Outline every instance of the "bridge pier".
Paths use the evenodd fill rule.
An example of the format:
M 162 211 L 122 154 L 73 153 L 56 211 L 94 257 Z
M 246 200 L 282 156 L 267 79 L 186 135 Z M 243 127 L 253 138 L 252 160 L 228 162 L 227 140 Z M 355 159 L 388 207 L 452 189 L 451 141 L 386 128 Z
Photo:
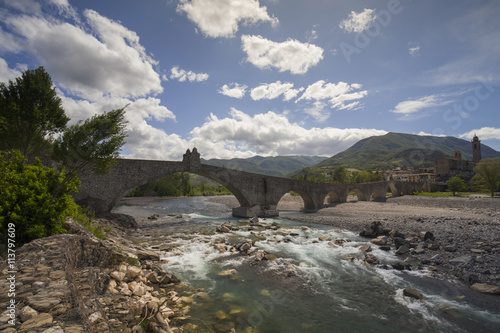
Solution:
M 255 205 L 250 207 L 244 207 L 240 206 L 232 209 L 232 215 L 238 217 L 250 218 L 253 217 L 274 217 L 279 216 L 279 212 L 276 208 L 276 205 L 263 206 L 261 205 Z

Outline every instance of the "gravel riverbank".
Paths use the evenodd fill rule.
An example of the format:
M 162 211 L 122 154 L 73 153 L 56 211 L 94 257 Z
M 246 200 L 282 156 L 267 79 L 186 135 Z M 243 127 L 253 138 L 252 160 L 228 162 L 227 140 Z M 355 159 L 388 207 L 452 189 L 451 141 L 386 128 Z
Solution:
M 408 252 L 402 254 L 401 258 L 409 265 L 405 268 L 426 270 L 431 276 L 462 281 L 469 286 L 477 283 L 493 285 L 500 289 L 500 198 L 470 197 L 436 198 L 413 196 L 389 197 L 386 202 L 371 202 L 357 201 L 350 197 L 347 203 L 333 204 L 312 214 L 283 215 L 282 218 L 313 224 L 322 224 L 359 232 L 374 222 L 380 222 L 381 228 L 402 234 L 408 242 Z M 299 211 L 304 203 L 299 196 L 284 196 L 277 209 L 282 210 Z M 233 196 L 210 198 L 211 201 L 225 204 L 229 207 L 235 207 L 239 205 Z M 418 238 L 422 232 L 431 232 L 435 239 L 424 241 Z M 391 250 L 397 251 L 393 243 Z

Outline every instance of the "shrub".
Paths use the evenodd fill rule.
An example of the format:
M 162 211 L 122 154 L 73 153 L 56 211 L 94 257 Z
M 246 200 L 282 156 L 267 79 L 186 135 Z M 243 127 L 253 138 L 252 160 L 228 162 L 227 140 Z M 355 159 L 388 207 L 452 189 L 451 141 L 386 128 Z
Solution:
M 15 223 L 16 244 L 21 245 L 34 239 L 64 232 L 63 223 L 70 210 L 74 210 L 76 205 L 69 194 L 76 191 L 81 182 L 76 178 L 64 184 L 58 194 L 54 196 L 56 189 L 60 187 L 65 176 L 64 173 L 57 172 L 52 168 L 44 167 L 38 159 L 33 165 L 28 165 L 26 160 L 18 150 L 0 154 L 0 199 L 0 234 L 6 234 L 6 228 L 9 223 Z

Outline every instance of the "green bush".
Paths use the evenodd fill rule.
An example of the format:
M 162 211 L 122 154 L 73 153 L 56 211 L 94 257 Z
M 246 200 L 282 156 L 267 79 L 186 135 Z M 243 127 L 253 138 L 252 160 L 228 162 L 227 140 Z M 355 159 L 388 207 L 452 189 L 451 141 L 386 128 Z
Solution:
M 77 178 L 65 183 L 61 187 L 65 174 L 43 166 L 38 158 L 35 163 L 30 165 L 19 151 L 13 151 L 0 154 L 0 203 L 0 234 L 5 235 L 7 230 L 7 226 L 11 223 L 15 224 L 16 243 L 21 245 L 34 239 L 64 232 L 63 223 L 70 211 L 74 211 L 77 207 L 69 193 L 76 192 L 80 182 Z M 54 194 L 58 188 L 62 188 L 57 195 Z

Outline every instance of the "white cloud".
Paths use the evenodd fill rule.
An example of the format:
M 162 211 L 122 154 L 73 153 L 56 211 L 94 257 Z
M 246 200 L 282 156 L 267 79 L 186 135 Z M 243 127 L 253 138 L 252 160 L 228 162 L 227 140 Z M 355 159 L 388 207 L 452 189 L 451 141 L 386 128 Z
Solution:
M 237 83 L 232 83 L 230 84 L 225 84 L 219 91 L 219 93 L 229 97 L 240 99 L 244 97 L 246 93 L 246 89 L 249 88 L 245 85 L 240 85 Z
M 401 114 L 405 117 L 422 111 L 428 109 L 443 106 L 449 104 L 453 102 L 452 100 L 446 100 L 447 95 L 440 95 L 436 94 L 436 95 L 425 96 L 420 98 L 416 100 L 409 100 L 398 103 L 395 108 L 395 109 L 390 112 Z
M 196 24 L 206 36 L 213 37 L 233 37 L 238 30 L 238 25 L 241 21 L 244 24 L 255 24 L 261 22 L 269 22 L 275 27 L 278 23 L 278 19 L 274 17 L 270 17 L 265 6 L 261 7 L 258 0 L 190 0 L 181 0 L 176 11 L 186 13 L 188 18 Z
M 185 82 L 187 80 L 191 82 L 200 82 L 208 80 L 209 76 L 207 73 L 195 73 L 191 71 L 187 71 L 183 69 L 181 69 L 177 66 L 174 66 L 173 68 L 172 66 L 170 78 L 172 79 L 176 79 L 181 82 Z
M 141 46 L 137 35 L 120 24 L 104 17 L 92 10 L 86 10 L 84 14 L 87 20 L 100 40 L 80 28 L 68 23 L 61 23 L 54 20 L 47 20 L 39 17 L 22 15 L 9 17 L 6 22 L 16 33 L 23 37 L 27 46 L 26 50 L 32 52 L 56 81 L 58 81 L 62 88 L 67 89 L 74 94 L 92 101 L 100 99 L 104 95 L 127 97 L 139 97 L 162 92 L 160 76 L 154 71 L 153 66 L 156 62 L 146 54 L 145 49 Z
M 362 88 L 362 85 L 357 83 L 349 84 L 341 81 L 336 84 L 332 83 L 327 83 L 323 79 L 308 86 L 300 98 L 295 101 L 308 100 L 320 101 L 328 99 L 332 108 L 341 110 L 345 109 L 350 110 L 357 108 L 359 104 L 359 101 L 346 104 L 346 102 L 364 98 L 368 93 L 366 90 L 353 92 Z
M 284 96 L 284 101 L 288 101 L 296 97 L 303 88 L 299 89 L 293 89 L 294 84 L 286 82 L 287 83 L 281 83 L 281 80 L 273 83 L 267 84 L 263 84 L 259 86 L 252 89 L 250 93 L 251 98 L 254 100 L 271 99 L 275 99 L 282 95 Z
M 374 14 L 375 10 L 373 9 L 367 9 L 365 8 L 362 12 L 358 13 L 352 10 L 348 18 L 344 20 L 338 26 L 348 32 L 360 33 L 369 28 L 370 24 L 376 19 L 376 15 Z
M 18 43 L 13 35 L 4 31 L 3 30 L 1 26 L 0 27 L 0 54 L 3 53 L 18 53 L 22 50 L 22 46 Z
M 482 128 L 469 131 L 458 136 L 461 138 L 467 139 L 471 139 L 476 135 L 478 136 L 480 140 L 488 140 L 493 139 L 500 140 L 500 128 L 488 127 L 482 127 Z
M 10 69 L 5 59 L 1 58 L 0 59 L 0 82 L 2 82 L 6 83 L 10 80 L 14 80 L 16 77 L 20 77 L 22 73 L 16 70 Z
M 409 54 L 413 56 L 415 56 L 419 55 L 420 47 L 421 46 L 416 46 L 414 47 L 410 47 L 409 50 Z
M 295 123 L 290 123 L 285 116 L 270 111 L 266 113 L 251 116 L 233 108 L 228 118 L 220 119 L 212 114 L 202 126 L 194 128 L 190 133 L 192 137 L 189 143 L 196 146 L 204 158 L 233 158 L 237 153 L 241 157 L 249 157 L 256 154 L 263 155 L 287 155 L 294 154 L 331 156 L 346 149 L 363 138 L 376 135 L 385 135 L 387 131 L 372 129 L 340 129 L 331 127 L 306 129 Z
M 241 37 L 242 43 L 242 49 L 247 55 L 247 61 L 261 69 L 273 67 L 279 70 L 280 72 L 289 71 L 293 74 L 304 74 L 312 67 L 317 65 L 323 58 L 323 49 L 315 45 L 307 43 L 302 43 L 296 40 L 290 39 L 281 43 L 274 42 L 259 36 L 244 35 Z

